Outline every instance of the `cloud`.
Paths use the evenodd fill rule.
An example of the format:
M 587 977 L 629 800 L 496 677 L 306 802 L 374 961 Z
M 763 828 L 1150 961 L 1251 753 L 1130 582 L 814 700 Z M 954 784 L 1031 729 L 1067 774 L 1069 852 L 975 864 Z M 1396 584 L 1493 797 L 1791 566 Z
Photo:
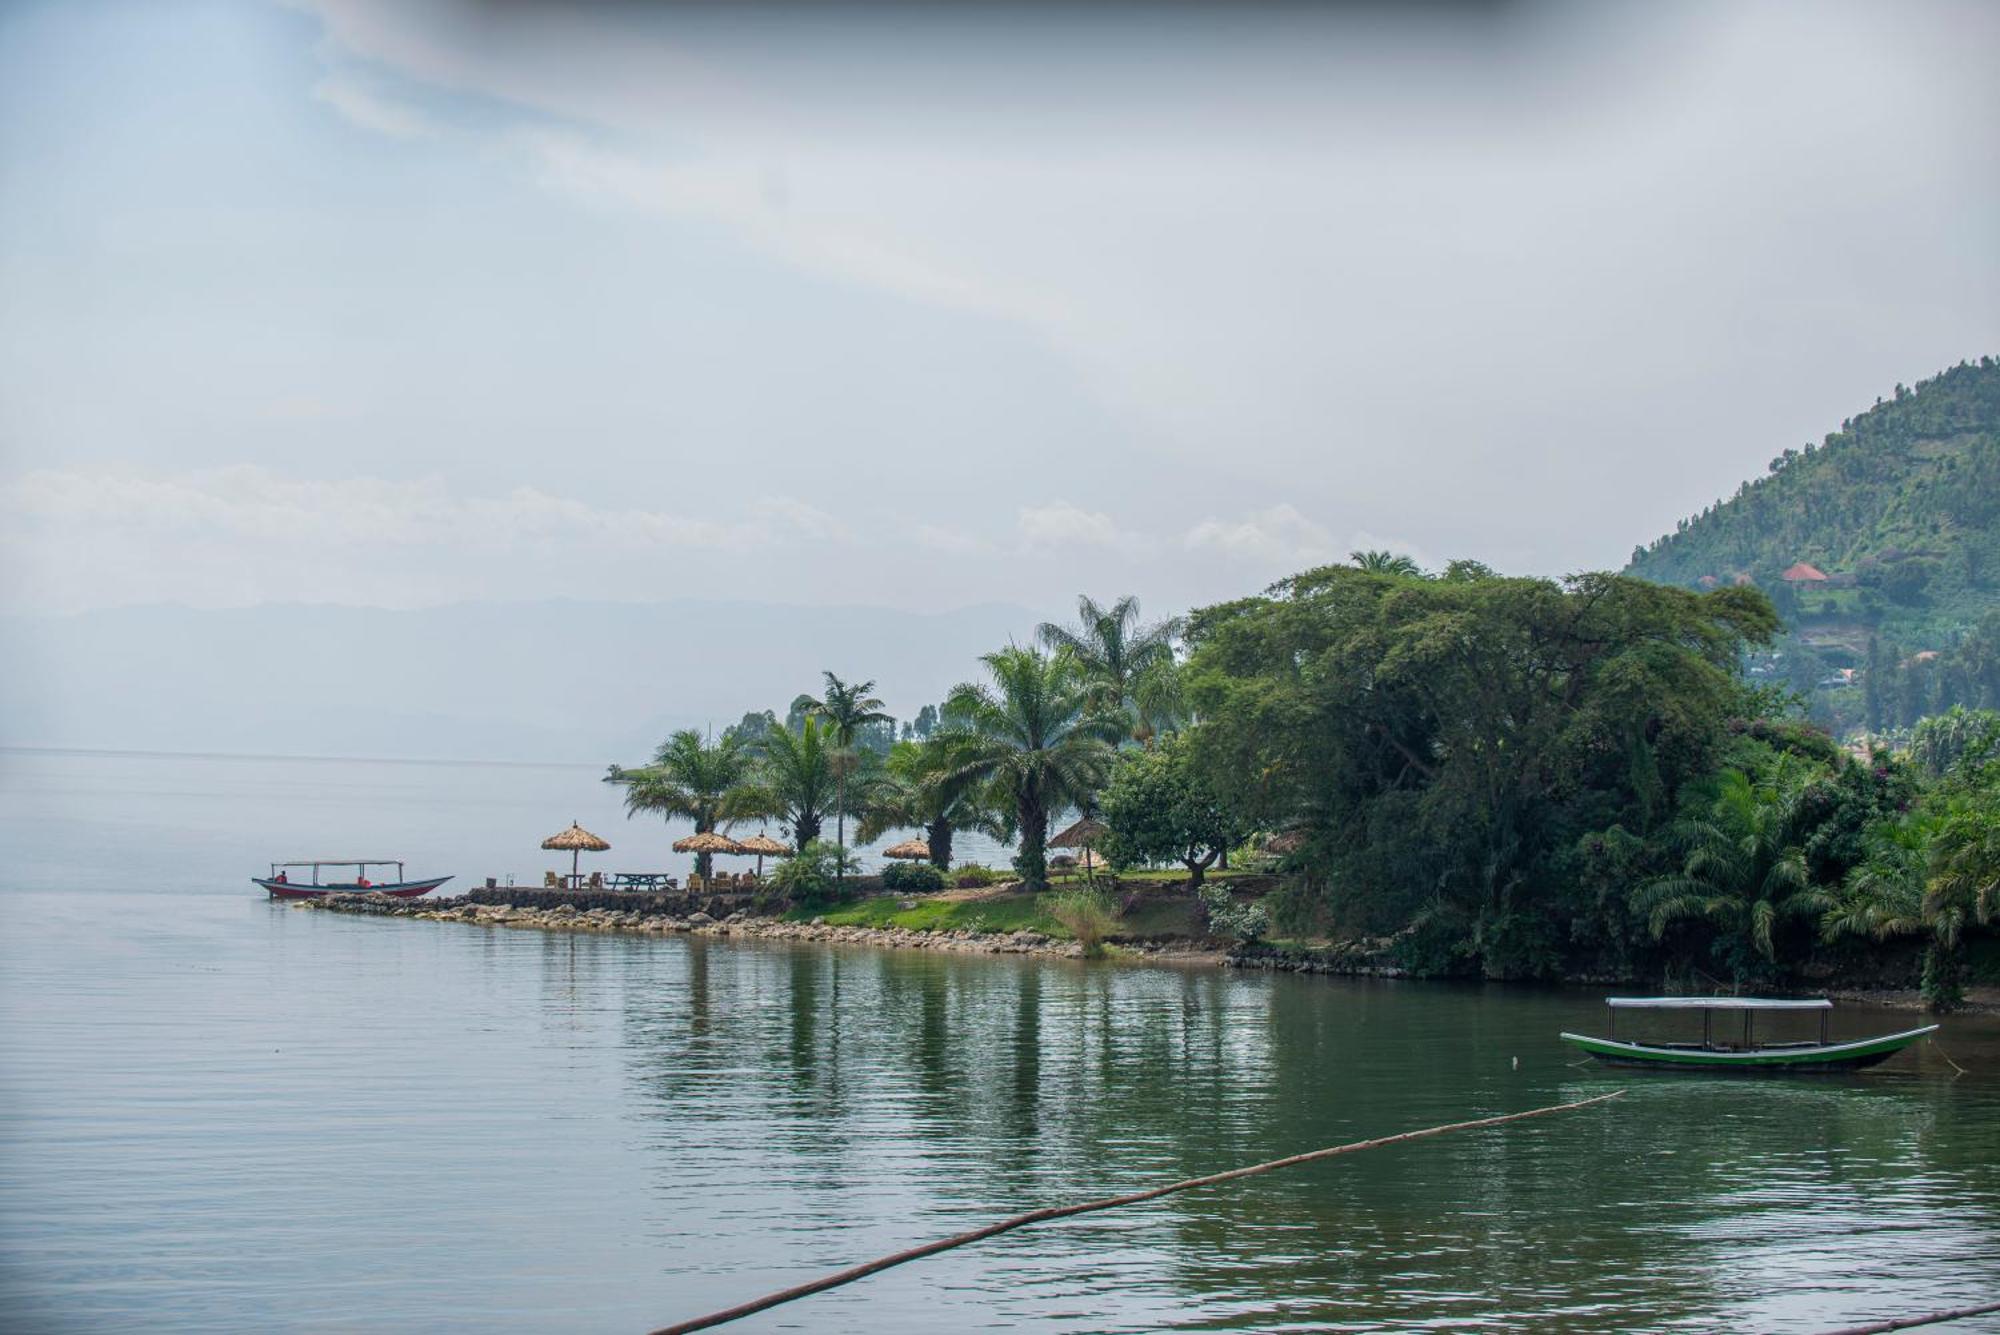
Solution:
M 1432 568 L 1432 560 L 1412 542 L 1356 529 L 1344 543 L 1336 539 L 1331 531 L 1286 502 L 1236 519 L 1206 518 L 1193 525 L 1183 538 L 1183 546 L 1190 551 L 1203 552 L 1264 567 L 1279 566 L 1294 570 L 1345 560 L 1353 551 L 1384 550 L 1412 557 L 1421 567 Z
M 1235 520 L 1205 518 L 1192 527 L 1182 541 L 1188 550 L 1214 553 L 1228 558 L 1259 563 L 1307 566 L 1335 561 L 1345 554 L 1329 531 L 1286 502 Z
M 293 479 L 253 465 L 161 476 L 112 471 L 36 470 L 0 484 L 0 555 L 4 555 L 4 597 L 9 606 L 63 610 L 132 602 L 194 600 L 208 606 L 268 601 L 326 601 L 408 606 L 471 597 L 601 593 L 656 596 L 661 572 L 694 563 L 723 572 L 756 555 L 778 565 L 799 560 L 792 549 L 825 549 L 853 542 L 849 526 L 820 508 L 785 496 L 759 501 L 735 516 L 697 517 L 630 507 L 603 507 L 526 485 L 491 494 L 457 495 L 441 479 Z
M 1031 549 L 1048 548 L 1087 548 L 1131 555 L 1144 555 L 1154 550 L 1156 544 L 1144 534 L 1120 528 L 1106 513 L 1085 510 L 1065 500 L 1058 500 L 1045 506 L 1021 508 L 1018 513 L 1018 530 L 1024 547 Z
M 330 106 L 344 118 L 360 128 L 402 139 L 433 138 L 440 133 L 440 127 L 423 113 L 404 104 L 388 100 L 343 77 L 329 75 L 313 88 L 313 96 Z
M 991 543 L 959 528 L 948 528 L 930 524 L 920 524 L 911 535 L 917 545 L 931 551 L 957 555 L 972 555 L 992 551 Z

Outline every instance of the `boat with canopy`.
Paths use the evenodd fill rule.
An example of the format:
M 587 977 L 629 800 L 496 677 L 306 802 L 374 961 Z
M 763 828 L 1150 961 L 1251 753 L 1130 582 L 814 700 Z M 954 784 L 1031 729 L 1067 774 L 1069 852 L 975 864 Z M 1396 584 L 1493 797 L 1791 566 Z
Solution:
M 1875 1065 L 1938 1030 L 1935 1024 L 1886 1035 L 1835 1042 L 1829 1033 L 1830 999 L 1792 1000 L 1736 997 L 1607 997 L 1608 1027 L 1606 1038 L 1563 1032 L 1559 1038 L 1604 1063 L 1622 1067 L 1732 1071 L 1824 1073 L 1856 1070 Z M 1619 1015 L 1635 1011 L 1699 1011 L 1703 1020 L 1699 1041 L 1641 1040 L 1617 1037 Z M 1757 1038 L 1755 1024 L 1760 1015 L 1818 1013 L 1817 1039 L 1776 1041 Z
M 403 860 L 377 859 L 325 859 L 271 863 L 268 877 L 251 879 L 276 899 L 315 898 L 333 894 L 355 894 L 378 893 L 403 898 L 420 896 L 452 879 L 450 875 L 412 882 L 406 879 Z M 394 879 L 377 882 L 368 876 L 369 868 L 394 868 Z M 323 879 L 326 869 L 336 871 L 353 868 L 350 879 Z M 293 869 L 310 870 L 311 880 L 293 879 Z

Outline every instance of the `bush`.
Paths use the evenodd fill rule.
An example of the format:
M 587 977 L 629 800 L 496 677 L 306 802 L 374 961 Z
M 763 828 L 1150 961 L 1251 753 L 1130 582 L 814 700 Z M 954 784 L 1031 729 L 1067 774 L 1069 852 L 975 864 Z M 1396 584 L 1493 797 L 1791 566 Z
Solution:
M 944 873 L 929 863 L 912 863 L 894 863 L 885 867 L 879 875 L 883 890 L 905 892 L 933 892 L 945 887 Z
M 1203 886 L 1199 893 L 1207 912 L 1212 933 L 1233 938 L 1247 944 L 1260 938 L 1269 927 L 1269 916 L 1261 904 L 1238 904 L 1228 889 L 1221 885 Z
M 1106 894 L 1094 886 L 1049 893 L 1045 901 L 1049 914 L 1079 942 L 1086 958 L 1098 958 L 1104 954 L 1103 940 L 1119 925 L 1118 912 Z
M 952 881 L 957 888 L 983 888 L 997 883 L 1001 878 L 1000 873 L 983 865 L 972 863 L 964 863 L 955 868 L 952 873 Z
M 770 877 L 770 884 L 795 906 L 818 907 L 834 902 L 839 896 L 843 854 L 837 845 L 821 840 L 814 840 L 780 863 Z M 850 878 L 858 868 L 850 854 L 844 868 Z

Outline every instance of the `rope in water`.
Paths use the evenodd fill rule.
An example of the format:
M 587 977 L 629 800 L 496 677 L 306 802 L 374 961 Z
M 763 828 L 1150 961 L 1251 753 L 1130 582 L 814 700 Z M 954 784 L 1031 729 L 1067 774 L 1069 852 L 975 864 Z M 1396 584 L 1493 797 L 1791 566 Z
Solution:
M 1892 1319 L 1872 1324 L 1844 1328 L 1834 1331 L 1823 1332 L 1822 1335 L 1884 1335 L 1884 1333 L 1959 1320 L 1976 1316 L 2000 1313 L 2000 1301 L 1982 1305 L 1938 1311 L 1919 1316 Z
M 1587 1099 L 1510 1114 L 1443 1125 L 1325 1148 L 1245 1167 L 1189 1179 L 1138 1192 L 1027 1212 L 963 1233 L 897 1252 L 732 1307 L 659 1328 L 649 1335 L 679 1335 L 724 1324 L 779 1305 L 860 1280 L 880 1271 L 1032 1224 L 1140 1203 L 1191 1189 L 1218 1184 L 1343 1155 L 1455 1132 L 1491 1127 L 1583 1108 L 1621 1097 L 1625 1091 L 1619 1090 Z

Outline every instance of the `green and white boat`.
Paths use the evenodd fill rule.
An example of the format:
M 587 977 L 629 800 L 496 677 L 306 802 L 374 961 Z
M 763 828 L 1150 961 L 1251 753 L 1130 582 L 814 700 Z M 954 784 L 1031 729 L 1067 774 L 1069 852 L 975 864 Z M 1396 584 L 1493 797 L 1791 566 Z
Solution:
M 1732 997 L 1673 997 L 1655 998 L 1607 997 L 1609 1037 L 1598 1037 L 1562 1032 L 1561 1040 L 1612 1066 L 1679 1070 L 1818 1073 L 1845 1072 L 1872 1066 L 1938 1030 L 1935 1024 L 1887 1035 L 1834 1043 L 1829 1036 L 1830 999 L 1794 1000 Z M 1616 1037 L 1620 1011 L 1700 1011 L 1703 1029 L 1699 1041 L 1638 1041 Z M 1801 1041 L 1759 1041 L 1755 1036 L 1756 1017 L 1768 1013 L 1818 1012 L 1818 1039 Z M 1725 1025 L 1733 1032 L 1726 1037 L 1719 1033 L 1718 1012 L 1741 1021 Z

